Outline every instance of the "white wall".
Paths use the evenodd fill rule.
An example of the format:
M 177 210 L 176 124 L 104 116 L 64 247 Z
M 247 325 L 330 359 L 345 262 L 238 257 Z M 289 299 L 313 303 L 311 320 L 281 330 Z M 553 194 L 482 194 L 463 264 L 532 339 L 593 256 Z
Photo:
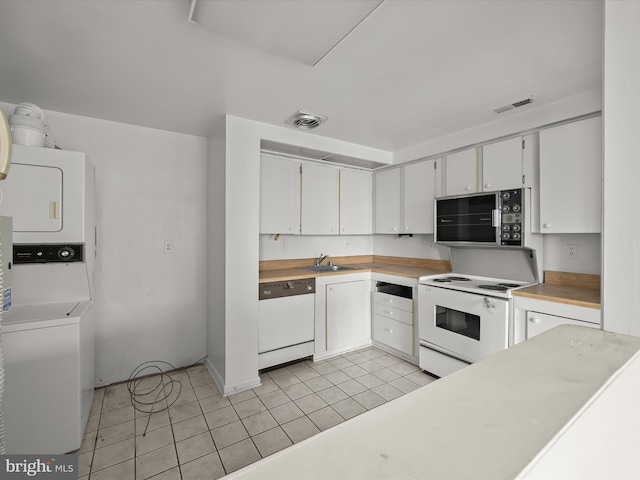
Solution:
M 603 220 L 603 274 L 604 278 L 602 295 L 603 329 L 615 332 L 640 335 L 640 303 L 637 296 L 640 291 L 640 222 L 637 211 L 637 202 L 633 198 L 640 172 L 637 140 L 640 129 L 640 88 L 640 56 L 637 49 L 640 44 L 640 3 L 606 0 L 605 6 L 604 93 L 604 119 Z
M 276 240 L 275 235 L 269 235 L 261 234 L 260 239 L 260 260 L 266 260 L 289 259 L 318 257 L 322 253 L 331 257 L 367 255 L 373 255 L 373 239 L 371 235 L 346 236 L 339 235 L 335 236 L 313 236 L 291 235 L 280 235 Z
M 149 360 L 161 360 L 169 362 L 177 367 L 189 364 L 205 356 L 206 308 L 206 231 L 205 203 L 207 158 L 207 140 L 203 138 L 49 111 L 45 111 L 46 118 L 57 144 L 64 149 L 85 152 L 94 165 L 96 172 L 96 205 L 98 236 L 94 308 L 96 312 L 96 372 L 98 385 L 126 380 L 138 364 Z M 174 253 L 169 255 L 163 253 L 163 240 L 173 240 Z M 7 114 L 12 113 L 15 105 L 0 103 L 0 107 Z
M 546 234 L 543 236 L 544 246 L 544 253 L 543 270 L 570 272 L 600 275 L 601 271 L 601 234 Z M 577 245 L 578 256 L 570 259 L 567 254 L 567 244 Z

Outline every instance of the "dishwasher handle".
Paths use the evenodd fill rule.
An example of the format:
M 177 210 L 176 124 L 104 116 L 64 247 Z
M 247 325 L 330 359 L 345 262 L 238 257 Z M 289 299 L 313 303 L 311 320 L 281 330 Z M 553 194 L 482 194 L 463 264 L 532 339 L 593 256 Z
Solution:
M 266 300 L 276 298 L 280 298 L 315 293 L 315 278 L 307 278 L 303 279 L 264 283 L 259 283 L 259 300 Z

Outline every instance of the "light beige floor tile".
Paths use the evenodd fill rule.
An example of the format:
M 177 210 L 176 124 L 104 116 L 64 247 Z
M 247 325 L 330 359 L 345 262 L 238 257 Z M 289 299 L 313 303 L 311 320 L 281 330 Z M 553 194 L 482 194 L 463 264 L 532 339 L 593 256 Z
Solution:
M 93 450 L 88 452 L 84 453 L 78 455 L 78 476 L 84 476 L 90 474 L 91 465 L 94 454 Z
M 405 376 L 405 378 L 415 383 L 420 386 L 424 386 L 433 382 L 437 379 L 421 371 L 416 371 Z
M 408 393 L 420 387 L 413 382 L 404 377 L 402 377 L 391 381 L 389 384 L 400 390 L 404 393 Z
M 419 367 L 404 361 L 395 364 L 388 367 L 388 368 L 395 373 L 400 374 L 398 375 L 404 376 L 414 372 L 419 371 Z
M 326 374 L 338 371 L 338 369 L 334 366 L 327 362 L 317 362 L 316 364 L 312 364 L 311 367 L 312 368 L 316 371 L 322 375 L 326 375 Z
M 385 367 L 375 361 L 371 360 L 369 360 L 365 362 L 358 365 L 361 368 L 365 370 L 370 373 L 380 370 Z
M 143 480 L 173 468 L 178 465 L 176 453 L 176 448 L 173 444 L 136 457 L 136 480 Z
M 278 423 L 281 425 L 299 417 L 303 416 L 304 414 L 296 404 L 292 402 L 289 402 L 282 405 L 280 405 L 269 410 L 269 411 Z
M 369 389 L 382 385 L 385 383 L 384 381 L 372 374 L 369 374 L 358 377 L 357 381 Z
M 233 422 L 239 420 L 239 418 L 234 409 L 233 406 L 230 406 L 215 410 L 204 415 L 209 429 L 213 429 Z
M 338 371 L 332 372 L 323 376 L 325 378 L 335 385 L 351 380 L 351 377 L 350 377 L 341 371 L 339 369 Z
M 209 429 L 204 416 L 200 415 L 172 425 L 175 441 L 178 442 L 202 433 L 208 431 Z
M 97 430 L 90 432 L 85 432 L 81 445 L 78 450 L 70 453 L 78 455 L 87 452 L 91 452 L 94 450 L 97 436 Z
M 104 389 L 94 390 L 94 396 L 89 416 L 97 415 L 102 412 L 102 406 L 104 398 Z M 98 392 L 103 392 L 99 395 Z
M 339 369 L 342 369 L 355 365 L 354 363 L 347 359 L 343 357 L 335 357 L 327 360 L 328 362 L 334 366 Z
M 306 414 L 307 414 L 325 407 L 328 404 L 320 397 L 316 393 L 303 397 L 295 401 L 296 405 Z
M 363 355 L 370 359 L 374 359 L 382 357 L 387 355 L 386 353 L 381 351 L 374 348 L 374 349 L 363 351 L 362 354 Z
M 96 472 L 91 474 L 91 480 L 135 480 L 135 459 L 131 459 Z
M 149 414 L 140 417 L 136 419 L 135 424 L 136 431 L 136 435 L 141 435 L 152 431 L 165 426 L 170 425 L 170 421 L 168 411 L 164 410 L 166 411 L 155 412 L 150 415 Z
M 357 402 L 351 398 L 346 399 L 332 405 L 332 408 L 340 414 L 343 418 L 348 419 L 352 418 L 366 411 L 364 407 Z
M 252 436 L 256 435 L 262 432 L 278 426 L 278 424 L 271 414 L 267 411 L 264 411 L 255 415 L 244 418 L 242 421 L 248 433 Z
M 341 390 L 335 386 L 330 386 L 332 387 L 320 391 L 316 394 L 321 398 L 328 404 L 330 405 L 339 401 L 343 400 L 349 396 Z
M 232 472 L 241 468 L 260 459 L 260 455 L 251 439 L 247 439 L 229 446 L 222 449 L 218 452 L 227 473 Z
M 179 463 L 183 464 L 216 451 L 216 448 L 212 439 L 212 437 L 209 431 L 206 432 L 176 443 L 176 447 L 178 454 Z
M 134 420 L 134 408 L 130 405 L 125 407 L 124 407 L 105 412 L 101 415 L 100 420 L 100 429 L 107 427 Z
M 315 392 L 331 387 L 333 385 L 330 381 L 321 376 L 314 378 L 305 381 L 305 383 L 308 387 Z
M 149 479 L 151 480 L 181 480 L 181 475 L 179 467 L 175 467 L 171 469 L 154 476 Z
M 129 391 L 127 386 L 127 382 L 123 382 L 118 384 L 110 385 L 105 388 L 105 398 L 113 396 L 118 396 L 129 395 Z
M 355 364 L 360 364 L 369 361 L 370 359 L 360 353 L 354 352 L 352 352 L 352 353 L 344 355 L 344 359 L 345 358 Z
M 256 395 L 261 396 L 265 394 L 270 393 L 274 391 L 279 390 L 279 388 L 275 382 L 269 378 L 265 378 L 262 382 L 261 386 L 254 388 L 253 390 Z
M 262 457 L 265 457 L 283 449 L 293 444 L 281 427 L 277 427 L 264 432 L 263 432 L 252 437 L 252 439 L 259 451 Z
M 247 390 L 245 391 L 230 395 L 227 397 L 232 404 L 236 404 L 256 397 L 256 394 L 252 391 L 254 390 Z
M 132 438 L 95 450 L 92 466 L 92 473 L 96 471 L 104 469 L 111 466 L 125 461 L 135 457 L 134 439 Z
M 364 369 L 357 365 L 356 365 L 342 369 L 343 372 L 353 378 L 357 378 L 361 376 L 366 375 L 368 372 Z
M 340 423 L 344 422 L 344 418 L 329 406 L 322 409 L 315 411 L 308 415 L 309 419 L 322 431 L 326 430 Z
M 99 429 L 97 433 L 97 440 L 95 446 L 96 448 L 100 448 L 134 437 L 135 433 L 134 428 L 134 421 L 132 420 L 127 422 L 104 428 Z
M 273 408 L 288 402 L 291 401 L 289 397 L 283 391 L 278 388 L 278 390 L 262 395 L 260 398 L 263 404 L 269 409 Z
M 257 396 L 253 398 L 237 403 L 233 405 L 238 415 L 241 419 L 261 412 L 267 409 Z
M 170 408 L 169 413 L 172 423 L 176 423 L 185 420 L 203 414 L 201 409 L 198 400 L 193 402 L 187 403 L 179 406 Z
M 385 383 L 385 384 L 372 388 L 372 391 L 387 401 L 397 398 L 403 395 L 403 392 L 390 385 Z
M 367 390 L 367 388 L 352 378 L 351 380 L 342 383 L 337 385 L 340 389 L 348 395 L 352 396 Z
M 189 377 L 203 375 L 204 373 L 208 373 L 208 371 L 206 367 L 202 364 L 198 364 L 193 366 L 186 369 L 186 371 Z
M 217 452 L 215 452 L 199 458 L 190 462 L 181 465 L 182 476 L 182 480 L 192 480 L 215 479 L 224 476 L 225 472 L 223 468 L 222 463 Z
M 197 398 L 193 389 L 183 390 L 177 388 L 167 396 L 167 402 L 171 408 L 190 403 L 197 400 Z
M 305 365 L 304 367 L 299 367 L 291 372 L 302 381 L 304 381 L 320 376 L 318 372 L 311 368 Z
M 401 376 L 387 368 L 384 368 L 384 369 L 373 372 L 373 374 L 385 382 L 389 382 L 398 378 Z
M 193 389 L 197 398 L 201 399 L 209 397 L 220 394 L 220 391 L 214 383 L 209 383 L 196 387 Z
M 392 365 L 396 364 L 402 361 L 401 359 L 392 355 L 386 355 L 388 356 L 383 356 L 375 358 L 373 361 L 383 366 L 384 367 L 388 367 Z
M 319 428 L 305 416 L 282 425 L 282 428 L 290 439 L 295 443 L 297 443 L 320 432 Z
M 128 394 L 121 396 L 106 396 L 103 402 L 102 407 L 102 412 L 107 412 L 131 405 L 131 398 Z
M 219 450 L 249 437 L 249 435 L 241 421 L 237 421 L 221 427 L 216 428 L 211 431 L 216 447 Z
M 285 373 L 277 374 L 271 374 L 272 379 L 280 388 L 284 388 L 300 382 L 302 381 L 292 373 L 288 371 Z
M 301 382 L 282 389 L 285 393 L 291 400 L 295 400 L 304 396 L 314 393 L 306 384 Z
M 351 397 L 363 406 L 368 410 L 369 410 L 387 402 L 381 397 L 375 393 L 369 390 L 366 391 Z
M 206 414 L 207 413 L 221 408 L 226 407 L 231 405 L 227 397 L 222 397 L 222 395 L 216 395 L 209 397 L 205 398 L 199 401 L 202 411 Z
M 215 383 L 208 371 L 207 372 L 200 375 L 195 375 L 190 377 L 190 381 L 193 388 L 195 388 L 203 385 Z
M 136 455 L 139 456 L 174 443 L 174 439 L 171 425 L 166 426 L 149 432 L 145 435 L 136 436 Z

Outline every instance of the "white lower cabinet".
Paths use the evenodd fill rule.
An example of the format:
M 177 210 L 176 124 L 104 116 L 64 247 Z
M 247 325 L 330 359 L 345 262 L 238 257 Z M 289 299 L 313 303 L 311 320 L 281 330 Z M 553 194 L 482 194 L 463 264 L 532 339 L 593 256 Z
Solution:
M 600 309 L 586 307 L 526 297 L 514 296 L 514 330 L 513 345 L 526 340 L 557 326 L 567 324 L 596 328 L 601 328 Z
M 316 278 L 315 329 L 315 349 L 314 360 L 316 360 L 335 355 L 371 344 L 371 282 L 369 273 L 320 277 Z
M 373 314 L 373 338 L 377 341 L 413 356 L 413 326 L 398 321 L 378 314 Z

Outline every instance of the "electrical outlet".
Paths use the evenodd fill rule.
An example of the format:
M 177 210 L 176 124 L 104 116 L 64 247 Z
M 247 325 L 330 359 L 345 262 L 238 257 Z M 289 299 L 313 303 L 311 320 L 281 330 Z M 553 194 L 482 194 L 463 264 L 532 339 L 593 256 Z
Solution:
M 578 258 L 578 245 L 576 244 L 566 244 L 566 258 L 569 259 L 574 259 Z
M 286 250 L 287 248 L 287 240 L 283 238 L 282 240 L 281 238 L 281 246 L 282 250 Z
M 164 242 L 163 253 L 166 254 L 172 254 L 173 252 L 173 242 L 170 240 L 165 240 Z
M 344 247 L 348 249 L 349 248 L 351 247 L 351 241 L 349 240 L 344 240 Z

